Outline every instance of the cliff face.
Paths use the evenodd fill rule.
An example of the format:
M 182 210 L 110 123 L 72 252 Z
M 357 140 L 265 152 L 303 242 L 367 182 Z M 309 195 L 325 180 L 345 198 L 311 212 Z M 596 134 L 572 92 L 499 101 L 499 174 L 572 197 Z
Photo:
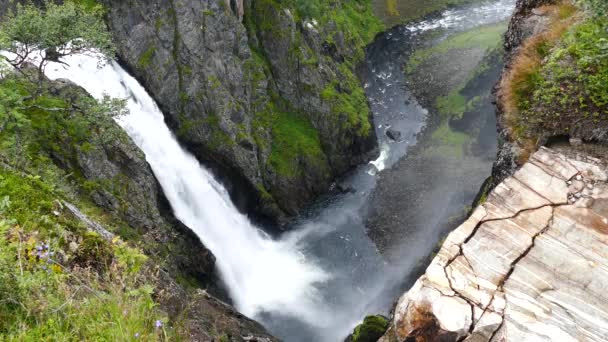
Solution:
M 48 153 L 58 166 L 67 172 L 77 174 L 79 191 L 87 196 L 95 204 L 107 213 L 124 221 L 133 230 L 130 235 L 140 235 L 145 252 L 152 255 L 165 255 L 164 266 L 174 277 L 178 274 L 195 278 L 203 284 L 209 284 L 214 281 L 214 268 L 215 260 L 211 252 L 206 249 L 192 232 L 175 218 L 150 167 L 147 163 L 143 154 L 118 125 L 108 118 L 105 124 L 107 131 L 113 132 L 111 137 L 101 137 L 94 129 L 89 132 L 91 144 L 88 148 L 81 148 L 68 138 L 64 139 L 59 138 L 57 147 L 49 149 Z M 87 92 L 68 81 L 53 82 L 52 94 L 58 98 L 73 101 Z M 167 255 L 169 248 L 173 252 Z
M 107 214 L 113 216 L 129 225 L 131 230 L 117 232 L 128 240 L 136 236 L 139 244 L 145 253 L 152 258 L 155 265 L 148 271 L 147 280 L 155 286 L 155 299 L 172 320 L 181 320 L 178 330 L 179 335 L 195 340 L 206 340 L 216 338 L 218 333 L 231 336 L 232 340 L 239 341 L 245 336 L 257 336 L 262 341 L 273 341 L 272 337 L 256 322 L 241 315 L 233 308 L 201 290 L 192 290 L 177 280 L 185 279 L 202 287 L 217 290 L 215 271 L 215 258 L 194 233 L 175 218 L 143 154 L 118 125 L 108 118 L 107 131 L 114 132 L 111 139 L 98 137 L 95 130 L 90 131 L 90 141 L 95 142 L 85 149 L 78 147 L 71 140 L 59 141 L 60 148 L 49 150 L 52 159 L 67 172 L 77 174 L 80 179 L 76 188 Z M 77 98 L 85 93 L 82 89 L 68 82 L 53 82 L 53 95 L 63 99 Z M 93 226 L 103 226 L 85 217 L 84 221 L 93 222 Z
M 608 74 L 608 64 L 601 44 L 608 36 L 605 30 L 606 18 L 601 12 L 601 3 L 539 0 L 518 1 L 518 7 L 510 23 L 504 44 L 507 54 L 507 63 L 496 89 L 496 95 L 501 146 L 494 172 L 495 185 L 511 173 L 517 166 L 523 164 L 536 149 L 557 137 L 605 144 L 608 140 L 608 121 L 604 118 L 608 110 L 608 91 L 605 86 L 605 80 Z
M 550 341 L 604 341 L 608 335 L 608 308 L 604 289 L 608 273 L 605 267 L 607 256 L 608 211 L 605 204 L 608 193 L 608 175 L 604 161 L 567 147 L 560 152 L 544 148 L 534 154 L 522 168 L 495 188 L 467 221 L 450 234 L 426 272 L 399 301 L 396 308 L 392 327 L 383 340 L 409 340 L 522 341 L 527 340 Z
M 505 64 L 501 79 L 497 84 L 494 90 L 496 94 L 498 134 L 499 138 L 499 144 L 497 158 L 493 167 L 492 178 L 492 184 L 495 186 L 507 177 L 513 174 L 517 167 L 518 160 L 522 152 L 520 147 L 513 141 L 513 137 L 504 119 L 505 111 L 500 85 L 511 66 L 512 60 L 518 49 L 525 40 L 543 31 L 547 28 L 547 18 L 543 16 L 538 12 L 533 12 L 534 9 L 546 4 L 551 4 L 556 2 L 556 0 L 518 0 L 515 11 L 512 17 L 507 31 L 504 36 Z
M 305 19 L 295 10 L 274 1 L 199 1 L 185 0 L 123 1 L 106 0 L 105 5 L 109 9 L 108 22 L 119 48 L 120 57 L 161 106 L 167 121 L 182 142 L 226 183 L 237 205 L 271 219 L 281 221 L 285 216 L 296 214 L 299 209 L 328 188 L 333 178 L 373 155 L 376 144 L 365 96 L 353 72 L 357 60 L 353 56 L 362 55 L 362 37 L 347 35 L 331 20 L 321 30 L 314 19 Z M 357 2 L 339 6 L 354 6 L 366 10 L 366 2 Z M 376 26 L 362 28 L 372 32 L 378 31 Z M 349 19 L 356 12 L 348 12 L 343 18 Z

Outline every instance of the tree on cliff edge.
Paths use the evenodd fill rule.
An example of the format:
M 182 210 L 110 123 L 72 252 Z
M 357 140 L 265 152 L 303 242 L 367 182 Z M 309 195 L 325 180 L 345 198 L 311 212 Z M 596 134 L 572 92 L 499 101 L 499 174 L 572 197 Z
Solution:
M 0 23 L 0 52 L 6 63 L 0 57 L 0 135 L 9 136 L 10 146 L 4 149 L 15 155 L 15 163 L 27 163 L 18 157 L 26 155 L 23 151 L 27 144 L 23 142 L 61 135 L 61 131 L 66 131 L 72 141 L 90 140 L 88 131 L 95 130 L 100 139 L 110 141 L 115 135 L 115 127 L 106 117 L 116 117 L 126 114 L 126 100 L 107 97 L 100 101 L 94 99 L 84 92 L 66 90 L 63 94 L 57 87 L 58 83 L 51 82 L 44 76 L 45 68 L 50 61 L 62 63 L 62 57 L 78 54 L 88 54 L 101 55 L 100 65 L 115 56 L 115 48 L 103 19 L 103 12 L 100 6 L 83 5 L 69 0 L 60 5 L 47 0 L 39 7 L 29 3 L 24 5 L 18 4 Z M 49 138 L 40 145 L 51 146 L 57 142 Z
M 17 4 L 14 11 L 8 13 L 6 17 L 0 24 L 0 50 L 6 51 L 10 53 L 5 59 L 18 70 L 22 70 L 26 64 L 34 64 L 38 70 L 38 81 L 41 85 L 45 67 L 49 61 L 61 62 L 61 58 L 69 55 L 98 52 L 109 59 L 115 55 L 115 48 L 109 33 L 103 20 L 103 11 L 101 6 L 86 6 L 70 1 L 60 4 L 45 0 L 42 6 L 36 6 L 30 3 L 24 5 Z

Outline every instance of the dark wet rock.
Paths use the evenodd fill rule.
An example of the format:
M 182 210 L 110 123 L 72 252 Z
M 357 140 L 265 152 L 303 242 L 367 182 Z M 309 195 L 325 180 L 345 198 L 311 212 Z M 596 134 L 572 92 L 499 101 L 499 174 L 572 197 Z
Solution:
M 182 143 L 224 183 L 239 209 L 257 214 L 258 218 L 281 222 L 288 216 L 295 214 L 318 195 L 328 190 L 332 180 L 355 165 L 368 160 L 377 152 L 375 134 L 361 135 L 357 126 L 343 125 L 347 120 L 333 117 L 332 104 L 318 94 L 335 82 L 336 92 L 347 89 L 347 80 L 338 66 L 346 56 L 353 56 L 356 52 L 330 22 L 327 27 L 319 28 L 301 23 L 286 9 L 274 2 L 251 1 L 173 0 L 133 1 L 103 0 L 109 10 L 108 23 L 117 43 L 121 60 L 157 101 L 169 125 Z M 288 174 L 274 163 L 272 146 L 273 124 L 277 120 L 273 111 L 291 113 L 304 119 L 318 134 L 322 155 L 313 157 L 298 154 L 289 160 L 294 171 Z M 334 32 L 332 42 L 325 41 L 319 30 Z M 269 120 L 263 121 L 265 115 L 273 115 Z
M 386 134 L 388 138 L 394 141 L 398 141 L 400 140 L 402 135 L 399 131 L 390 128 L 388 129 L 387 129 L 385 134 Z
M 543 5 L 547 5 L 557 3 L 559 0 L 517 0 L 515 11 L 510 21 L 508 29 L 504 36 L 504 47 L 507 54 L 507 60 L 523 42 L 527 38 L 542 31 L 548 19 L 544 16 L 544 12 L 539 10 L 538 8 Z
M 337 183 L 335 186 L 335 190 L 340 193 L 355 193 L 356 191 L 356 189 L 351 186 L 340 183 Z

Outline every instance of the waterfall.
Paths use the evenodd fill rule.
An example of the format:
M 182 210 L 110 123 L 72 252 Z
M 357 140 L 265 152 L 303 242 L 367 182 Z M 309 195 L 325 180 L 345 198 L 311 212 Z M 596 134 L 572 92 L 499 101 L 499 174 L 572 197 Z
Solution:
M 196 233 L 205 246 L 213 252 L 221 276 L 236 306 L 242 313 L 251 317 L 264 313 L 273 312 L 303 320 L 314 326 L 323 327 L 330 321 L 328 315 L 316 286 L 330 279 L 327 274 L 299 251 L 297 239 L 274 240 L 257 228 L 242 214 L 233 205 L 225 188 L 190 154 L 181 147 L 165 123 L 163 115 L 154 101 L 140 84 L 116 63 L 112 62 L 102 67 L 98 66 L 98 58 L 90 56 L 69 56 L 61 60 L 67 64 L 49 64 L 45 73 L 50 79 L 66 78 L 86 89 L 95 98 L 101 99 L 105 94 L 117 98 L 127 98 L 129 114 L 116 120 L 143 152 L 170 203 L 177 218 Z

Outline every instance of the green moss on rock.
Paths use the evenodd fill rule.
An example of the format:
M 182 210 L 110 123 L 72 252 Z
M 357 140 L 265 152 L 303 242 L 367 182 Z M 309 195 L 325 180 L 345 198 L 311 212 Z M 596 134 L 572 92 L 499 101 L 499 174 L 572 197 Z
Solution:
M 325 155 L 322 150 L 318 132 L 306 118 L 301 115 L 294 113 L 280 110 L 274 103 L 270 102 L 266 110 L 257 114 L 258 118 L 257 123 L 270 126 L 272 139 L 269 163 L 272 167 L 279 175 L 291 178 L 299 175 L 302 169 L 298 163 L 305 163 L 314 164 L 322 167 L 326 167 Z
M 354 331 L 351 338 L 351 342 L 375 342 L 384 335 L 388 328 L 389 324 L 388 320 L 384 317 L 379 315 L 374 315 L 372 316 L 368 316 L 364 319 L 363 323 L 357 326 Z

